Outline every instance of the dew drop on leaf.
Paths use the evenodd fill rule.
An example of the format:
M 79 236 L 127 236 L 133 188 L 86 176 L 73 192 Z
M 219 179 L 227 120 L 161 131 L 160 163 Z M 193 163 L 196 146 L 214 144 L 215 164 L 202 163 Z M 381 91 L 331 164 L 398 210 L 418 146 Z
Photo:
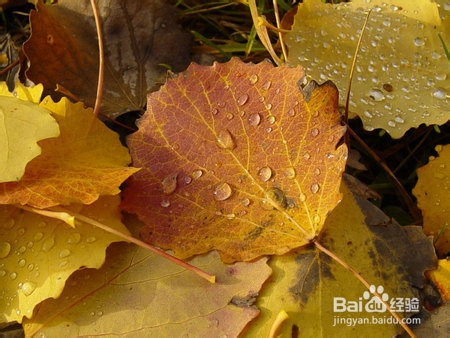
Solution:
M 242 95 L 237 99 L 237 103 L 239 106 L 243 106 L 248 100 L 249 99 L 249 95 L 248 94 L 244 94 Z
M 17 277 L 17 273 L 13 272 L 9 274 L 9 276 L 11 280 L 15 280 Z
M 317 169 L 314 169 L 314 174 L 316 175 L 320 175 L 321 172 L 319 168 L 315 168 Z
M 306 195 L 302 193 L 300 193 L 299 198 L 300 201 L 302 202 L 306 201 Z
M 247 207 L 249 206 L 251 202 L 250 199 L 246 198 L 244 198 L 241 202 L 242 205 L 246 207 Z
M 272 108 L 272 104 L 271 103 L 267 103 L 266 102 L 265 107 L 267 110 L 271 110 Z
M 32 282 L 25 282 L 22 286 L 22 292 L 25 296 L 29 296 L 30 295 L 34 292 L 36 288 L 36 284 Z
M 162 181 L 162 183 L 163 193 L 169 195 L 167 194 L 171 194 L 176 190 L 177 184 L 177 179 L 178 173 L 174 173 L 165 177 Z
M 251 84 L 254 84 L 258 82 L 258 75 L 254 74 L 250 76 L 249 80 Z
M 385 97 L 382 91 L 378 89 L 371 89 L 368 94 L 368 95 L 372 100 L 377 101 L 381 101 L 385 99 Z
M 166 199 L 163 199 L 163 201 L 162 199 L 160 203 L 161 207 L 162 207 L 166 208 L 170 206 L 170 201 Z
M 424 46 L 425 44 L 425 42 L 423 38 L 416 37 L 415 39 L 414 37 L 414 45 L 418 47 Z
M 26 260 L 24 259 L 20 259 L 18 262 L 18 266 L 20 267 L 24 267 L 26 263 Z
M 447 97 L 447 93 L 446 93 L 445 89 L 441 88 L 435 88 L 432 93 L 432 96 L 438 99 L 445 99 Z
M 255 127 L 259 125 L 261 121 L 261 117 L 259 113 L 253 113 L 248 117 L 248 121 L 250 125 L 255 126 Z
M 0 242 L 0 258 L 5 258 L 9 255 L 11 248 L 11 247 L 10 243 L 6 242 Z
M 50 237 L 46 239 L 43 244 L 41 250 L 45 252 L 48 252 L 54 247 L 55 243 L 54 237 Z
M 43 238 L 44 234 L 42 232 L 38 232 L 34 235 L 33 240 L 37 242 L 38 241 L 39 241 Z
M 294 179 L 296 175 L 296 173 L 295 168 L 291 167 L 287 168 L 284 172 L 285 176 L 290 179 Z
M 231 113 L 227 113 L 226 116 L 226 117 L 228 120 L 232 120 L 234 117 L 235 116 Z
M 232 190 L 231 186 L 227 183 L 225 182 L 221 182 L 214 188 L 213 195 L 215 200 L 219 201 L 223 201 L 229 198 L 232 194 Z
M 271 86 L 272 82 L 270 81 L 265 82 L 262 86 L 262 87 L 264 90 L 268 90 Z
M 12 219 L 8 219 L 5 223 L 4 221 L 3 226 L 5 229 L 10 229 L 14 227 L 15 225 L 15 220 L 11 218 Z
M 287 111 L 287 115 L 293 117 L 295 116 L 295 110 L 294 109 L 290 109 Z
M 319 129 L 317 128 L 313 128 L 311 131 L 311 135 L 314 137 L 316 137 L 319 133 Z
M 199 169 L 198 170 L 194 170 L 192 173 L 192 175 L 193 179 L 197 179 L 201 177 L 203 175 L 203 171 Z
M 260 168 L 258 172 L 258 176 L 261 181 L 266 182 L 272 177 L 272 171 L 270 167 L 266 166 L 261 168 Z
M 310 189 L 312 193 L 317 193 L 319 190 L 319 185 L 316 183 L 315 183 L 311 185 Z
M 320 217 L 319 215 L 315 214 L 313 217 L 313 222 L 316 224 L 320 223 L 321 218 Z
M 270 114 L 267 118 L 267 120 L 269 123 L 270 124 L 274 124 L 276 119 L 275 120 L 275 116 L 271 115 Z
M 217 142 L 220 148 L 231 150 L 234 149 L 236 145 L 234 141 L 233 137 L 229 131 L 225 129 L 221 129 L 218 133 L 217 138 Z
M 305 153 L 303 156 L 304 160 L 309 160 L 311 156 L 309 153 Z
M 59 254 L 59 258 L 63 258 L 68 257 L 71 253 L 71 251 L 67 249 L 62 249 L 64 250 L 61 250 Z

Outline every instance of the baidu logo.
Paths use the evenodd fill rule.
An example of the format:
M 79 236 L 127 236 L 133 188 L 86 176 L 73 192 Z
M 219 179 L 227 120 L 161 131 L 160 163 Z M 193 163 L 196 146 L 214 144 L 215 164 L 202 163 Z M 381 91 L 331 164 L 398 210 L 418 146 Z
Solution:
M 393 297 L 391 298 L 382 285 L 376 286 L 372 284 L 367 292 L 367 290 L 356 300 L 348 300 L 343 297 L 333 297 L 333 311 L 340 313 L 344 312 L 357 313 L 365 312 L 370 313 L 382 313 L 387 311 L 387 308 L 383 301 L 389 304 L 390 307 L 393 312 L 419 312 L 419 298 L 403 298 Z M 376 291 L 381 297 L 381 299 L 373 294 Z

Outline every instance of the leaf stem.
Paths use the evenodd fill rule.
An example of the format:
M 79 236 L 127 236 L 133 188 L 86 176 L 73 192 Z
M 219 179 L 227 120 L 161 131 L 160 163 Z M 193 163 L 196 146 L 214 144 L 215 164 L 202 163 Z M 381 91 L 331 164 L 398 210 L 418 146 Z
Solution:
M 178 265 L 197 274 L 211 283 L 215 283 L 215 276 L 211 275 L 200 269 L 194 266 L 175 257 L 168 254 L 164 251 L 148 244 L 140 240 L 114 229 L 83 215 L 74 212 L 70 212 L 76 219 L 86 223 L 90 224 L 122 238 L 127 241 L 137 245 L 173 262 Z
M 386 308 L 408 334 L 412 337 L 416 337 L 413 331 L 403 322 L 401 317 L 395 312 L 392 309 L 388 303 L 382 299 L 382 297 L 376 290 L 372 291 L 369 283 L 361 275 L 361 274 L 348 264 L 342 259 L 338 256 L 324 247 L 315 239 L 311 242 L 313 242 L 317 249 L 324 253 L 330 257 L 341 265 L 347 270 L 353 273 L 356 278 L 375 296 L 384 304 Z
M 100 17 L 99 16 L 97 3 L 93 0 L 90 0 L 94 15 L 97 33 L 98 38 L 99 58 L 99 68 L 97 88 L 97 92 L 95 104 L 94 109 L 94 115 L 97 117 L 100 111 L 103 93 L 104 69 L 104 52 L 103 37 L 101 29 Z

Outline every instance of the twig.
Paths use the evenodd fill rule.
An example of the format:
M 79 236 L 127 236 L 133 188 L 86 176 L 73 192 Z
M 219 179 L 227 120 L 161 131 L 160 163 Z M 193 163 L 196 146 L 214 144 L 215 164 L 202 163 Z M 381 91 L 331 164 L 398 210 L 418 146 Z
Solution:
M 94 109 L 94 115 L 97 117 L 99 113 L 101 105 L 103 93 L 104 69 L 104 54 L 103 37 L 101 29 L 100 16 L 99 18 L 98 7 L 95 0 L 90 0 L 93 11 L 95 20 L 98 39 L 99 57 L 99 68 L 97 88 L 97 92 L 95 104 Z

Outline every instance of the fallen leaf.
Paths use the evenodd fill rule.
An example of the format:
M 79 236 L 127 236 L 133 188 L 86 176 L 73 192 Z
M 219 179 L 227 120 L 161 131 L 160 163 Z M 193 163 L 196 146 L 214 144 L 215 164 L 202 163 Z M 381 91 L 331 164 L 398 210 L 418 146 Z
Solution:
M 5 82 L 0 82 L 0 89 L 0 182 L 17 181 L 23 176 L 27 163 L 41 153 L 41 149 L 37 142 L 43 139 L 57 137 L 59 133 L 58 125 L 51 115 L 49 111 L 39 106 L 34 98 L 41 95 L 43 87 L 39 85 L 32 88 L 27 88 L 17 83 L 19 96 L 14 96 L 9 92 Z
M 177 256 L 185 258 L 217 248 L 225 262 L 249 260 L 264 254 L 281 254 L 307 243 L 319 233 L 325 219 L 340 199 L 339 183 L 345 164 L 347 152 L 345 145 L 336 146 L 345 131 L 337 107 L 337 91 L 330 82 L 316 88 L 313 82 L 300 91 L 297 83 L 303 74 L 300 68 L 275 67 L 270 63 L 246 64 L 235 58 L 224 64 L 216 63 L 210 67 L 193 64 L 183 74 L 171 79 L 158 91 L 148 96 L 148 112 L 138 122 L 139 130 L 127 139 L 134 165 L 144 168 L 127 182 L 124 192 L 123 209 L 136 214 L 147 225 L 139 232 L 143 240 L 161 247 L 173 249 Z
M 201 337 L 236 337 L 252 319 L 258 315 L 259 311 L 255 306 L 237 306 L 230 303 L 234 296 L 243 298 L 249 295 L 257 295 L 262 283 L 267 279 L 271 272 L 266 263 L 267 257 L 251 263 L 237 263 L 228 267 L 221 262 L 218 254 L 213 252 L 194 259 L 188 262 L 216 275 L 218 283 L 212 284 L 156 255 L 137 247 L 122 243 L 109 247 L 105 265 L 99 270 L 88 269 L 76 272 L 69 280 L 66 288 L 59 299 L 50 299 L 42 303 L 34 318 L 23 323 L 27 337 L 36 334 L 48 336 L 76 336 L 104 334 L 125 336 L 174 337 L 184 336 Z
M 310 76 L 321 81 L 332 80 L 339 89 L 341 105 L 345 105 L 348 88 L 350 71 L 358 40 L 367 15 L 366 9 L 372 8 L 358 52 L 352 83 L 352 94 L 350 98 L 350 112 L 353 117 L 357 115 L 362 119 L 365 129 L 383 128 L 394 138 L 400 137 L 409 129 L 424 124 L 443 124 L 450 119 L 450 83 L 449 64 L 439 34 L 447 45 L 450 46 L 450 23 L 448 7 L 443 1 L 378 0 L 370 1 L 360 0 L 334 5 L 326 4 L 318 0 L 305 1 L 299 7 L 292 30 L 285 37 L 289 52 L 289 62 L 293 64 L 301 64 Z M 438 10 L 438 2 L 442 11 L 440 16 Z
M 436 270 L 429 271 L 427 275 L 429 278 L 439 290 L 443 299 L 444 303 L 450 300 L 450 261 L 447 259 L 439 260 L 439 264 Z
M 56 104 L 47 96 L 39 106 L 51 111 L 60 128 L 60 137 L 52 139 L 46 139 L 40 142 L 42 149 L 42 154 L 28 163 L 24 176 L 19 182 L 0 183 L 0 204 L 26 204 L 39 208 L 45 208 L 60 204 L 81 203 L 88 204 L 94 202 L 101 195 L 114 195 L 120 193 L 119 186 L 124 180 L 134 173 L 138 169 L 126 167 L 130 162 L 130 157 L 126 148 L 121 145 L 117 134 L 110 130 L 94 116 L 91 109 L 85 109 L 82 103 L 73 104 L 65 98 Z
M 68 277 L 75 271 L 81 268 L 99 268 L 105 260 L 105 250 L 110 243 L 120 241 L 121 239 L 100 229 L 81 223 L 74 230 L 61 221 L 31 213 L 12 206 L 0 205 L 0 280 L 2 287 L 0 293 L 1 323 L 16 321 L 21 322 L 24 317 L 31 317 L 35 306 L 45 299 L 58 297 L 61 293 Z M 124 233 L 129 234 L 128 230 L 120 221 L 120 214 L 118 207 L 121 199 L 117 196 L 107 196 L 100 199 L 95 203 L 89 206 L 75 205 L 67 207 L 68 210 L 81 213 Z
M 312 247 L 280 256 L 273 257 L 269 264 L 273 270 L 272 277 L 262 291 L 257 303 L 261 310 L 261 314 L 252 324 L 245 337 L 266 337 L 278 313 L 284 309 L 290 317 L 279 327 L 278 334 L 283 337 L 289 337 L 296 328 L 303 337 L 357 337 L 361 336 L 380 337 L 393 336 L 402 332 L 402 328 L 387 321 L 392 319 L 388 311 L 372 312 L 366 310 L 365 305 L 372 299 L 373 295 L 365 295 L 366 287 L 358 281 L 354 275 L 328 256 Z M 335 208 L 327 219 L 318 240 L 322 245 L 334 253 L 355 269 L 370 283 L 375 286 L 381 295 L 385 294 L 391 306 L 397 306 L 397 311 L 402 318 L 417 314 L 422 306 L 417 307 L 417 312 L 407 311 L 398 300 L 418 298 L 417 289 L 424 286 L 424 270 L 435 268 L 436 259 L 431 241 L 423 234 L 420 227 L 392 225 L 386 226 L 373 226 L 374 222 L 383 222 L 389 218 L 369 202 L 351 192 L 345 180 L 341 186 L 343 201 Z M 350 310 L 350 301 L 362 305 L 362 310 Z M 364 320 L 368 319 L 370 324 L 358 324 L 358 320 Z M 341 297 L 335 310 L 335 297 Z M 343 304 L 342 297 L 346 301 L 347 311 Z M 373 320 L 385 321 L 376 325 Z
M 180 71 L 186 68 L 189 62 L 189 50 L 192 38 L 177 25 L 173 8 L 158 0 L 149 0 L 133 2 L 122 0 L 113 0 L 98 2 L 102 25 L 103 38 L 105 47 L 105 70 L 102 112 L 109 116 L 115 116 L 126 111 L 143 110 L 148 92 L 156 90 L 165 80 L 168 66 L 175 71 Z M 23 49 L 30 62 L 30 67 L 25 74 L 35 83 L 43 83 L 47 93 L 56 97 L 54 90 L 57 84 L 61 85 L 80 100 L 92 106 L 95 104 L 98 75 L 98 41 L 90 1 L 64 1 L 59 4 L 45 5 L 40 1 L 36 4 L 37 11 L 32 11 L 30 15 L 32 34 L 29 40 L 24 44 Z
M 450 186 L 450 146 L 444 146 L 438 145 L 436 149 L 438 157 L 433 156 L 429 158 L 429 163 L 422 167 L 417 169 L 418 181 L 412 192 L 416 196 L 418 205 L 422 211 L 423 217 L 423 228 L 425 233 L 433 237 L 435 241 L 435 246 L 439 256 L 445 257 L 450 251 L 450 230 L 449 226 L 450 220 L 449 213 L 450 197 L 448 193 Z

